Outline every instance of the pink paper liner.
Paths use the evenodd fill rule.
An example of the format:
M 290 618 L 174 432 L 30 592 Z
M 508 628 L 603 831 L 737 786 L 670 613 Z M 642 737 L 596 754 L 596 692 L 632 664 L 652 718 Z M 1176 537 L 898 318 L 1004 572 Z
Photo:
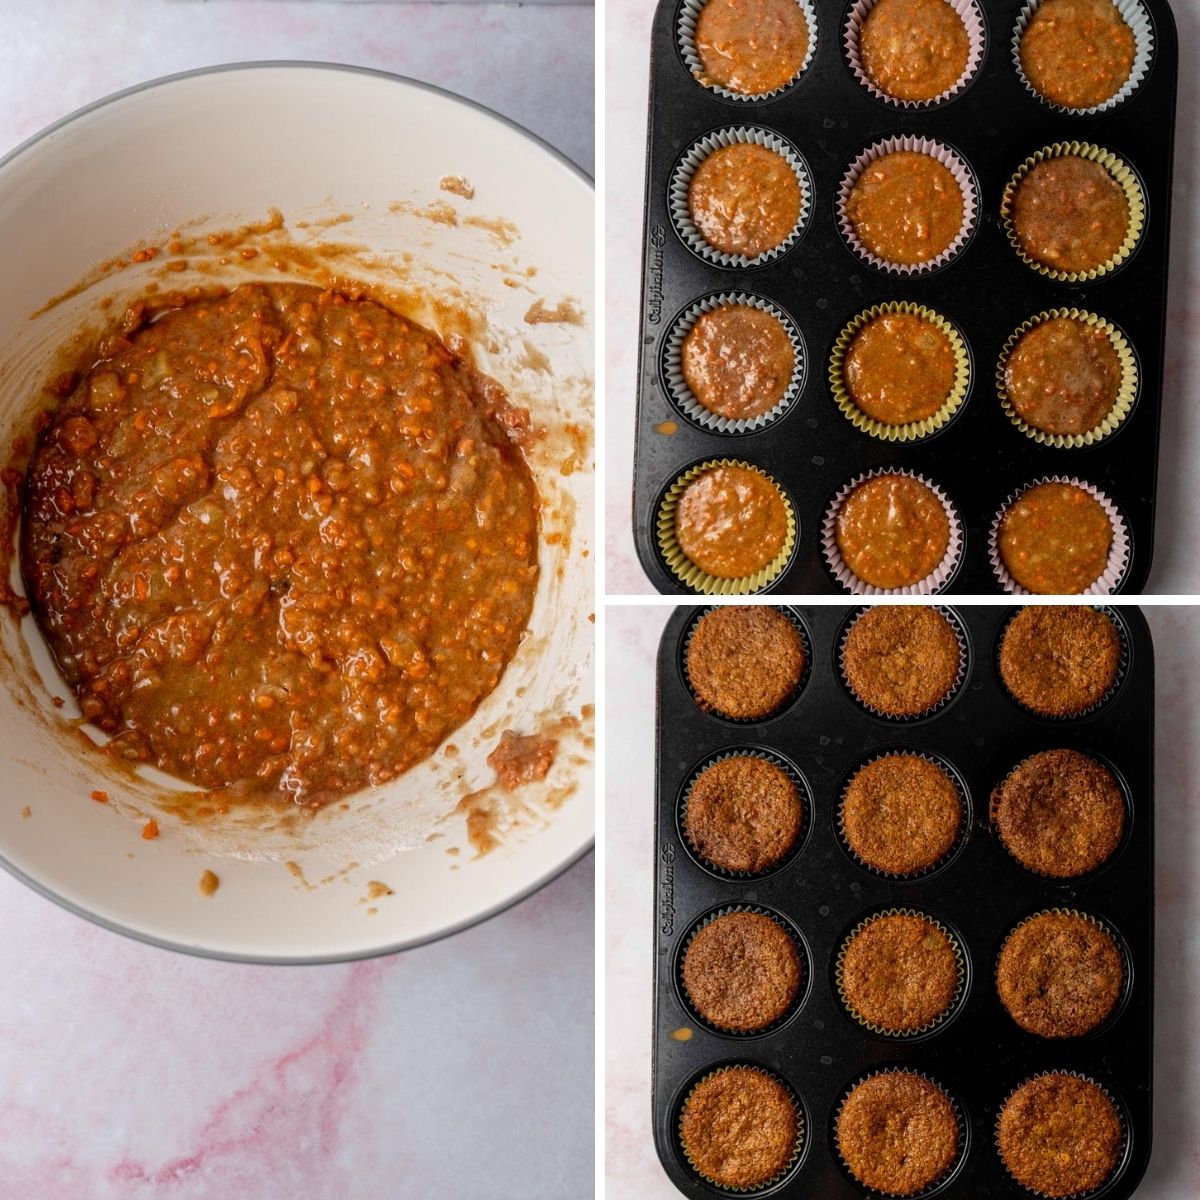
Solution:
M 827 508 L 821 527 L 822 552 L 827 565 L 838 582 L 852 594 L 878 596 L 935 594 L 945 587 L 961 559 L 963 541 L 962 526 L 957 511 L 942 489 L 924 476 L 909 470 L 886 468 L 876 468 L 853 478 L 841 488 Z M 941 563 L 924 579 L 915 584 L 893 589 L 880 588 L 860 580 L 845 563 L 836 542 L 836 520 L 841 507 L 851 492 L 864 482 L 881 475 L 902 475 L 917 480 L 929 488 L 943 505 L 949 524 L 949 540 L 946 553 Z
M 947 146 L 930 138 L 899 135 L 880 140 L 861 151 L 849 165 L 839 185 L 836 200 L 836 212 L 839 228 L 848 246 L 862 259 L 878 269 L 897 274 L 922 274 L 936 270 L 950 261 L 960 253 L 972 235 L 978 222 L 979 207 L 978 188 L 972 171 L 958 154 Z M 875 255 L 864 246 L 846 212 L 848 197 L 859 176 L 868 164 L 885 155 L 899 151 L 908 151 L 927 154 L 949 169 L 959 186 L 963 201 L 963 222 L 958 234 L 943 252 L 926 262 L 908 264 L 892 263 Z
M 1034 595 L 1011 576 L 1000 555 L 998 544 L 999 527 L 1004 515 L 1016 500 L 1031 488 L 1047 483 L 1059 483 L 1072 485 L 1085 491 L 1099 502 L 1109 518 L 1114 533 L 1105 570 L 1081 595 L 1109 595 L 1115 592 L 1128 567 L 1130 543 L 1128 528 L 1123 516 L 1106 494 L 1093 485 L 1073 477 L 1055 475 L 1034 480 L 1008 496 L 994 517 L 989 530 L 988 554 L 994 573 L 1005 592 L 1014 595 Z
M 968 55 L 964 70 L 955 84 L 940 94 L 927 100 L 904 100 L 886 93 L 875 84 L 861 62 L 859 47 L 861 27 L 878 0 L 855 0 L 847 15 L 843 38 L 844 48 L 848 64 L 857 81 L 874 97 L 891 106 L 906 109 L 921 109 L 941 104 L 959 94 L 975 77 L 983 60 L 986 47 L 986 38 L 984 21 L 976 0 L 946 0 L 962 21 L 968 38 Z

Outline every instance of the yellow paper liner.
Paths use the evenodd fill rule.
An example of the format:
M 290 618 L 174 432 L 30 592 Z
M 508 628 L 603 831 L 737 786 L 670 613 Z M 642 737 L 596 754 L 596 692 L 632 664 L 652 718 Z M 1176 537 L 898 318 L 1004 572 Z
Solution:
M 1072 283 L 1091 282 L 1106 275 L 1124 263 L 1131 255 L 1144 231 L 1146 215 L 1145 195 L 1141 183 L 1130 167 L 1114 153 L 1093 143 L 1071 141 L 1054 143 L 1039 150 L 1024 160 L 1005 187 L 1000 206 L 1001 222 L 1008 240 L 1022 262 L 1041 275 L 1058 281 Z M 1106 262 L 1085 272 L 1066 272 L 1039 262 L 1028 255 L 1022 246 L 1011 219 L 1012 204 L 1016 189 L 1031 169 L 1040 162 L 1063 156 L 1074 156 L 1100 164 L 1122 188 L 1127 201 L 1129 222 L 1124 241 L 1115 254 Z
M 1026 1194 L 1037 1197 L 1041 1200 L 1088 1200 L 1108 1189 L 1123 1171 L 1128 1153 L 1129 1135 L 1128 1122 L 1125 1108 L 1112 1091 L 1091 1075 L 1084 1072 L 1063 1069 L 1038 1072 L 1024 1079 L 1008 1093 L 998 1109 L 993 1134 L 994 1143 L 998 1159 L 1013 1184 Z M 1009 1171 L 1000 1148 L 999 1134 L 1000 1120 L 1008 1104 L 1022 1087 L 1036 1079 L 1052 1076 L 1070 1076 L 1091 1084 L 1100 1090 L 1111 1103 L 1121 1129 L 1121 1141 L 1116 1152 L 1116 1164 L 1107 1178 L 1096 1187 L 1075 1192 L 1065 1196 L 1052 1196 L 1036 1189 L 1025 1186 Z
M 1023 1031 L 1048 1043 L 1071 1043 L 1093 1035 L 1110 1024 L 1121 1010 L 1129 987 L 1131 972 L 1128 952 L 1122 940 L 1108 922 L 1076 909 L 1057 906 L 1033 913 L 1021 920 L 1007 932 L 998 954 L 993 979 L 997 996 L 1009 1017 Z M 1123 976 L 1120 990 L 1112 1009 L 1097 1025 L 1081 1034 L 1059 1038 L 1047 1038 L 1020 1025 L 1005 1006 L 999 992 L 999 968 L 1004 949 L 1015 934 L 1035 919 L 1048 915 L 1076 917 L 1089 923 L 1111 939 L 1121 958 Z
M 1137 399 L 1140 381 L 1137 362 L 1132 347 L 1122 331 L 1111 322 L 1089 311 L 1072 307 L 1044 310 L 1027 319 L 1006 340 L 997 363 L 996 386 L 1002 409 L 1016 427 L 1038 443 L 1056 448 L 1080 448 L 1098 443 L 1116 431 L 1128 415 Z M 1100 424 L 1083 434 L 1050 434 L 1027 423 L 1015 410 L 1008 393 L 1006 375 L 1009 358 L 1017 344 L 1025 334 L 1047 321 L 1059 318 L 1070 318 L 1103 330 L 1107 335 L 1120 361 L 1122 377 L 1113 406 Z
M 838 949 L 835 966 L 835 980 L 838 996 L 843 1008 L 857 1024 L 874 1034 L 897 1042 L 921 1037 L 945 1023 L 961 1006 L 966 983 L 966 966 L 964 953 L 958 938 L 945 926 L 927 913 L 906 907 L 880 910 L 861 920 L 842 941 Z M 942 933 L 953 949 L 957 967 L 957 981 L 954 994 L 946 1009 L 931 1021 L 916 1029 L 896 1031 L 872 1024 L 854 1010 L 844 992 L 843 970 L 844 960 L 849 944 L 868 926 L 878 920 L 890 916 L 911 916 L 926 921 Z
M 965 341 L 955 326 L 938 313 L 922 305 L 907 301 L 893 301 L 875 305 L 857 314 L 840 332 L 831 352 L 828 377 L 832 395 L 840 411 L 860 431 L 885 441 L 911 441 L 930 436 L 947 423 L 960 409 L 969 391 L 971 374 L 970 360 Z M 936 413 L 921 421 L 890 425 L 871 417 L 858 407 L 849 390 L 844 377 L 844 361 L 851 344 L 858 333 L 876 318 L 895 313 L 913 315 L 928 321 L 948 337 L 955 357 L 955 377 L 947 399 Z
M 676 478 L 660 502 L 656 521 L 657 543 L 665 565 L 684 585 L 703 595 L 750 595 L 765 590 L 779 577 L 789 563 L 796 544 L 797 522 L 793 503 L 776 479 L 761 468 L 744 460 L 723 458 L 706 460 L 689 468 Z M 787 529 L 783 547 L 773 560 L 754 574 L 737 579 L 722 579 L 707 573 L 687 558 L 677 541 L 675 519 L 679 500 L 687 486 L 702 474 L 717 467 L 737 467 L 755 472 L 773 485 L 784 503 L 787 519 Z
M 793 1171 L 804 1149 L 806 1133 L 804 1109 L 794 1090 L 778 1073 L 753 1063 L 737 1062 L 723 1065 L 706 1073 L 692 1084 L 680 1108 L 677 1124 L 677 1132 L 680 1150 L 693 1172 L 711 1186 L 727 1194 L 750 1194 L 763 1191 L 776 1185 Z M 783 1168 L 769 1180 L 749 1187 L 730 1187 L 704 1174 L 687 1151 L 682 1129 L 683 1115 L 696 1089 L 702 1084 L 726 1071 L 736 1067 L 748 1068 L 772 1079 L 783 1087 L 794 1107 L 797 1129 L 796 1142 L 791 1156 Z

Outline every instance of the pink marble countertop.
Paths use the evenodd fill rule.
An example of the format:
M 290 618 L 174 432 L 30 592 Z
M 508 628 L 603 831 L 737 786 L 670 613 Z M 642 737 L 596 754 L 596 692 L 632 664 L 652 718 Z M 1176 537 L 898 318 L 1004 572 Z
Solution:
M 606 1100 L 606 1195 L 612 1200 L 666 1200 L 680 1196 L 659 1164 L 653 1144 L 650 1114 L 655 678 L 657 645 L 670 608 L 662 606 L 610 606 L 606 614 L 606 662 L 609 696 L 618 688 L 622 703 L 610 706 L 607 725 L 605 1042 Z M 1154 1151 L 1148 1171 L 1136 1194 L 1139 1200 L 1191 1200 L 1200 1195 L 1200 895 L 1200 746 L 1200 688 L 1193 665 L 1200 660 L 1200 608 L 1149 605 L 1145 610 L 1156 646 L 1156 945 Z
M 545 889 L 494 920 L 445 941 L 387 959 L 330 968 L 262 968 L 194 959 L 143 946 L 74 918 L 0 871 L 0 1033 L 0 1196 L 17 1200 L 294 1200 L 558 1199 L 591 1194 L 593 1174 L 594 867 L 590 855 Z M 428 79 L 517 119 L 591 170 L 593 14 L 590 6 L 346 5 L 287 0 L 236 0 L 207 4 L 143 0 L 4 0 L 0 46 L 0 153 L 76 107 L 151 77 L 202 65 L 258 58 L 305 58 L 359 63 Z
M 605 155 L 608 186 L 605 198 L 606 322 L 606 594 L 653 594 L 635 554 L 631 529 L 631 496 L 641 275 L 642 228 L 650 31 L 655 5 L 651 0 L 606 0 L 606 98 Z M 1161 424 L 1155 554 L 1147 591 L 1159 594 L 1200 593 L 1200 509 L 1195 492 L 1200 446 L 1200 239 L 1200 213 L 1195 198 L 1200 179 L 1200 77 L 1196 49 L 1200 44 L 1200 0 L 1172 0 L 1181 45 L 1173 195 L 1167 348 Z

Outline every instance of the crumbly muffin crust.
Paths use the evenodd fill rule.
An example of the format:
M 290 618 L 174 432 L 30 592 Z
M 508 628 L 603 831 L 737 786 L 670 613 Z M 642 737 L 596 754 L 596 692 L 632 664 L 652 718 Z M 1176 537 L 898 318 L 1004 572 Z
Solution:
M 1124 959 L 1112 935 L 1081 914 L 1051 911 L 1038 914 L 1017 927 L 1007 938 L 999 956 L 996 980 L 998 993 L 1009 1014 L 1024 1030 L 1045 1038 L 1082 1036 L 1101 1025 L 1112 1013 L 1119 1000 L 1124 979 Z
M 929 710 L 946 698 L 953 688 L 960 668 L 962 651 L 949 619 L 932 607 L 879 605 L 871 607 L 855 620 L 845 640 L 842 658 L 844 677 L 854 695 L 866 706 L 889 716 L 917 716 Z
M 1074 716 L 1097 704 L 1115 683 L 1120 664 L 1120 637 L 1112 620 L 1104 613 L 1085 606 L 1029 606 L 1018 612 L 1005 629 L 1000 650 L 1000 673 L 1005 686 L 1019 703 L 1042 716 Z
M 685 953 L 682 971 L 684 987 L 690 1001 L 700 1015 L 719 1028 L 739 1032 L 751 1032 L 765 1028 L 784 1016 L 800 991 L 802 965 L 794 939 L 774 919 L 758 913 L 736 912 L 717 916 L 694 936 Z
M 709 766 L 697 778 L 688 793 L 683 833 L 696 854 L 717 868 L 740 873 L 753 873 L 768 869 L 783 860 L 793 848 L 803 829 L 804 802 L 795 784 L 781 768 L 766 759 L 751 755 L 736 755 Z
M 875 1075 L 854 1087 L 838 1112 L 836 1130 L 838 1150 L 854 1177 L 866 1186 L 890 1195 L 907 1196 L 923 1190 L 938 1180 L 953 1165 L 959 1148 L 959 1125 L 952 1102 L 939 1086 L 913 1072 L 894 1070 Z
M 1098 1085 L 1069 1073 L 1053 1073 L 1028 1080 L 1007 1100 L 1000 1113 L 997 1136 L 1001 1158 L 1012 1176 L 1023 1186 L 1049 1197 L 1068 1197 L 1087 1192 L 1103 1184 L 1117 1167 L 1122 1138 L 1121 1122 L 1113 1103 Z
M 920 1032 L 944 1015 L 952 1005 L 959 989 L 959 964 L 953 943 L 941 929 L 925 916 L 892 912 L 872 919 L 846 941 L 839 972 L 839 988 L 850 1012 L 869 1025 L 896 1034 Z
M 724 606 L 710 610 L 697 621 L 686 651 L 686 674 L 701 708 L 732 718 L 757 719 L 772 715 L 793 695 L 803 676 L 806 655 L 800 634 L 789 618 L 771 606 L 756 605 L 750 606 Z
M 1102 865 L 1117 849 L 1124 831 L 1125 807 L 1121 788 L 1109 770 L 1081 752 L 1057 748 L 1035 754 L 1021 762 L 992 792 L 991 821 L 1006 848 L 1025 868 L 1060 879 L 1084 875 Z
M 754 1188 L 770 1182 L 785 1170 L 796 1151 L 800 1132 L 799 1114 L 790 1093 L 777 1079 L 756 1067 L 736 1066 L 719 1070 L 699 1082 L 686 1099 L 680 1119 L 680 1137 L 685 1154 L 698 1172 L 705 1178 L 725 1188 Z
M 863 766 L 849 782 L 842 801 L 841 826 L 848 846 L 865 864 L 882 871 L 903 877 L 930 868 L 950 851 L 958 835 L 962 820 L 959 790 L 945 770 L 917 754 L 889 754 Z

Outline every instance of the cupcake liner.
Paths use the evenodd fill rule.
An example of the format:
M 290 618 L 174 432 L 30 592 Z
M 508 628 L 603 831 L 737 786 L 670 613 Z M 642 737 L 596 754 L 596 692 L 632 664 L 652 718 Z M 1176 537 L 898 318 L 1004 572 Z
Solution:
M 853 75 L 872 96 L 890 106 L 905 109 L 923 109 L 942 104 L 955 97 L 973 80 L 979 69 L 985 52 L 986 39 L 984 18 L 976 0 L 946 0 L 962 21 L 968 38 L 968 55 L 962 74 L 952 86 L 938 95 L 927 100 L 903 100 L 890 95 L 876 85 L 861 62 L 859 44 L 862 25 L 878 0 L 854 0 L 847 14 L 843 34 L 843 42 L 846 59 Z
M 761 102 L 775 98 L 789 91 L 798 84 L 811 64 L 818 44 L 819 29 L 816 11 L 809 0 L 795 0 L 807 20 L 809 36 L 809 47 L 801 66 L 792 79 L 782 86 L 763 93 L 740 93 L 704 80 L 704 69 L 695 45 L 695 27 L 706 0 L 683 0 L 676 26 L 677 40 L 681 55 L 690 74 L 705 89 L 727 100 L 743 103 Z
M 1046 483 L 1062 483 L 1072 485 L 1085 491 L 1099 502 L 1108 516 L 1113 530 L 1113 538 L 1106 567 L 1098 579 L 1080 594 L 1085 595 L 1109 595 L 1118 590 L 1130 562 L 1130 537 L 1124 517 L 1110 499 L 1095 486 L 1073 477 L 1057 475 L 1036 479 L 1009 495 L 994 517 L 989 530 L 988 555 L 995 575 L 1005 593 L 1016 595 L 1034 595 L 1012 578 L 1000 555 L 998 541 L 1001 521 L 1012 504 L 1033 487 Z
M 969 391 L 971 379 L 970 359 L 965 340 L 955 326 L 945 318 L 926 306 L 907 301 L 893 301 L 877 304 L 857 314 L 840 332 L 831 352 L 828 377 L 831 392 L 840 411 L 860 431 L 885 441 L 907 442 L 925 438 L 938 431 L 958 413 Z M 860 409 L 850 394 L 844 378 L 844 359 L 855 337 L 871 321 L 880 316 L 901 313 L 920 317 L 932 323 L 950 339 L 956 361 L 956 375 L 950 394 L 940 410 L 932 416 L 923 420 L 899 425 L 889 425 L 872 418 Z
M 906 747 L 894 747 L 871 754 L 857 763 L 842 784 L 834 817 L 835 833 L 842 848 L 849 858 L 862 869 L 877 877 L 900 882 L 908 882 L 924 879 L 940 870 L 954 859 L 968 839 L 971 822 L 971 805 L 966 785 L 959 772 L 947 761 L 929 753 Z M 938 860 L 926 867 L 914 872 L 903 874 L 883 870 L 866 862 L 854 850 L 844 828 L 844 804 L 849 787 L 854 777 L 862 770 L 878 760 L 897 756 L 909 756 L 922 759 L 941 770 L 953 783 L 959 799 L 960 821 L 958 832 L 951 846 Z
M 663 361 L 663 377 L 668 397 L 686 419 L 704 429 L 723 434 L 736 434 L 758 431 L 779 420 L 797 399 L 804 386 L 807 369 L 807 358 L 802 337 L 796 323 L 777 305 L 768 300 L 742 292 L 727 292 L 706 297 L 693 303 L 675 320 L 665 343 Z M 770 314 L 780 321 L 793 347 L 794 361 L 792 377 L 784 394 L 773 408 L 757 417 L 732 419 L 722 417 L 704 407 L 688 387 L 682 368 L 682 345 L 700 316 L 726 306 L 748 306 Z
M 789 620 L 799 635 L 804 653 L 804 662 L 800 678 L 792 692 L 776 711 L 764 717 L 733 717 L 704 709 L 691 684 L 686 667 L 688 653 L 696 628 L 703 617 L 720 606 L 710 605 L 694 609 L 680 646 L 679 668 L 684 686 L 694 703 L 711 719 L 737 726 L 755 726 L 775 719 L 787 711 L 803 692 L 807 685 L 811 674 L 813 658 L 812 644 L 806 627 L 795 611 L 789 606 L 777 605 L 771 606 Z
M 848 246 L 861 258 L 875 268 L 894 274 L 913 275 L 930 273 L 949 263 L 962 251 L 978 224 L 979 204 L 978 187 L 973 173 L 963 158 L 948 146 L 930 138 L 907 135 L 897 135 L 880 140 L 861 151 L 848 167 L 839 185 L 836 198 L 836 217 L 839 228 Z M 893 263 L 879 257 L 864 246 L 846 212 L 847 201 L 855 183 L 868 164 L 885 155 L 898 151 L 909 151 L 928 154 L 950 170 L 961 190 L 963 202 L 963 222 L 958 234 L 943 252 L 926 262 L 909 264 Z
M 994 1147 L 1001 1166 L 1013 1185 L 1028 1195 L 1038 1197 L 1042 1200 L 1092 1200 L 1107 1191 L 1123 1173 L 1128 1159 L 1130 1140 L 1129 1118 L 1125 1105 L 1116 1094 L 1093 1076 L 1085 1072 L 1063 1069 L 1037 1072 L 1025 1078 L 1009 1091 L 998 1108 L 993 1134 Z M 1116 1163 L 1112 1172 L 1103 1182 L 1094 1188 L 1072 1193 L 1065 1197 L 1052 1197 L 1040 1190 L 1029 1188 L 1022 1184 L 1009 1172 L 1000 1149 L 999 1136 L 1000 1118 L 1007 1105 L 1024 1085 L 1034 1080 L 1053 1076 L 1071 1076 L 1095 1086 L 1107 1097 L 1117 1115 L 1121 1130 L 1121 1142 L 1117 1150 Z
M 806 843 L 813 823 L 813 796 L 806 779 L 792 763 L 775 752 L 755 746 L 748 746 L 731 749 L 707 758 L 690 773 L 680 795 L 677 811 L 677 822 L 680 840 L 694 861 L 709 873 L 733 882 L 742 882 L 763 879 L 785 869 L 796 859 Z M 793 845 L 778 862 L 760 871 L 754 872 L 733 871 L 716 865 L 704 857 L 687 836 L 686 831 L 687 807 L 692 789 L 703 772 L 721 762 L 738 757 L 751 757 L 761 759 L 781 769 L 794 784 L 801 799 L 802 809 L 801 827 Z
M 676 478 L 659 503 L 656 521 L 656 532 L 659 551 L 668 570 L 686 586 L 699 593 L 707 595 L 748 595 L 766 590 L 780 577 L 791 559 L 797 541 L 797 519 L 793 502 L 776 479 L 762 468 L 743 460 L 723 458 L 706 460 L 689 468 Z M 758 473 L 776 488 L 784 502 L 787 515 L 788 528 L 783 548 L 768 565 L 751 575 L 735 579 L 723 579 L 707 573 L 688 559 L 678 544 L 675 528 L 675 516 L 680 498 L 687 486 L 701 474 L 714 468 L 736 466 Z
M 1043 1043 L 1075 1043 L 1094 1037 L 1108 1029 L 1122 1013 L 1131 990 L 1132 980 L 1132 965 L 1130 952 L 1124 939 L 1108 921 L 1077 909 L 1056 906 L 1039 910 L 1023 919 L 1009 929 L 997 954 L 993 982 L 998 994 L 999 962 L 1005 946 L 1013 936 L 1022 928 L 1038 917 L 1049 915 L 1076 917 L 1086 921 L 1110 937 L 1117 948 L 1122 960 L 1123 978 L 1117 1000 L 1112 1010 L 1099 1025 L 1086 1033 L 1072 1037 L 1049 1039 L 1031 1033 Z
M 723 128 L 712 132 L 695 142 L 684 154 L 672 173 L 668 191 L 668 205 L 676 232 L 692 252 L 710 262 L 725 268 L 744 268 L 760 266 L 774 260 L 792 248 L 805 230 L 811 209 L 813 190 L 810 170 L 797 149 L 777 133 L 759 127 L 744 126 Z M 692 219 L 688 196 L 691 181 L 701 162 L 716 149 L 739 143 L 758 145 L 774 151 L 784 158 L 795 174 L 801 190 L 800 210 L 794 228 L 783 242 L 755 257 L 723 253 L 707 243 Z
M 1098 711 L 1110 702 L 1124 684 L 1128 671 L 1130 659 L 1130 644 L 1128 631 L 1118 609 L 1110 606 L 1096 605 L 1090 606 L 1101 612 L 1109 618 L 1117 632 L 1119 646 L 1117 671 L 1111 686 L 1096 702 L 1074 714 L 1044 714 L 1027 707 L 1008 690 L 1000 670 L 1000 657 L 1006 632 L 1010 623 L 1020 610 L 1014 610 L 1002 623 L 994 647 L 993 664 L 1004 693 L 1023 711 L 1039 719 L 1062 723 L 1080 720 Z
M 1004 413 L 1020 431 L 1040 444 L 1060 449 L 1075 449 L 1093 445 L 1107 438 L 1119 428 L 1132 409 L 1139 393 L 1140 378 L 1136 357 L 1129 341 L 1122 331 L 1111 322 L 1091 312 L 1073 307 L 1044 310 L 1025 321 L 1006 339 L 997 364 L 996 375 L 997 393 Z M 1046 321 L 1058 318 L 1072 318 L 1105 331 L 1121 362 L 1122 376 L 1114 406 L 1099 425 L 1083 434 L 1064 435 L 1047 433 L 1025 422 L 1013 408 L 1007 389 L 1006 372 L 1009 359 L 1016 345 L 1026 333 Z
M 726 1195 L 747 1195 L 762 1192 L 775 1187 L 796 1169 L 806 1147 L 807 1131 L 807 1121 L 805 1109 L 798 1095 L 788 1082 L 776 1072 L 756 1063 L 746 1062 L 730 1062 L 709 1070 L 691 1083 L 680 1105 L 676 1124 L 679 1151 L 692 1172 L 709 1186 Z M 682 1119 L 688 1103 L 697 1088 L 708 1080 L 733 1067 L 744 1067 L 752 1069 L 775 1080 L 786 1091 L 794 1106 L 797 1126 L 796 1143 L 791 1156 L 783 1168 L 773 1178 L 751 1187 L 728 1187 L 705 1175 L 689 1155 L 682 1134 Z
M 1146 198 L 1143 185 L 1131 167 L 1121 158 L 1109 150 L 1091 143 L 1071 141 L 1054 143 L 1039 150 L 1024 160 L 1005 186 L 1000 205 L 1001 223 L 1010 244 L 1023 263 L 1041 275 L 1060 282 L 1085 283 L 1104 277 L 1128 260 L 1141 238 L 1146 222 Z M 1065 272 L 1038 262 L 1025 253 L 1011 219 L 1012 204 L 1018 186 L 1032 168 L 1044 160 L 1073 155 L 1097 163 L 1106 169 L 1123 190 L 1128 205 L 1129 223 L 1124 241 L 1113 257 L 1098 267 L 1084 272 Z
M 810 958 L 797 930 L 780 914 L 759 904 L 740 903 L 723 906 L 710 912 L 696 921 L 682 941 L 676 953 L 675 980 L 680 1001 L 697 1024 L 717 1036 L 741 1040 L 759 1037 L 775 1032 L 790 1020 L 803 1006 L 807 997 L 812 974 Z M 797 951 L 800 961 L 801 976 L 797 993 L 783 1014 L 768 1025 L 752 1030 L 735 1030 L 718 1025 L 702 1015 L 689 996 L 683 976 L 683 969 L 687 951 L 698 934 L 718 918 L 735 913 L 749 913 L 767 917 L 786 933 Z
M 967 961 L 960 938 L 931 914 L 906 907 L 879 910 L 864 918 L 842 939 L 837 952 L 834 971 L 835 987 L 843 1010 L 861 1027 L 876 1035 L 892 1041 L 910 1041 L 924 1037 L 945 1024 L 961 1010 L 967 989 L 968 977 Z M 946 1010 L 927 1024 L 916 1029 L 897 1032 L 873 1024 L 854 1011 L 844 993 L 843 972 L 844 958 L 850 942 L 867 926 L 880 918 L 897 915 L 917 917 L 930 923 L 944 935 L 953 947 L 958 971 L 958 979 L 954 995 Z
M 936 594 L 948 585 L 959 564 L 963 543 L 963 530 L 957 511 L 940 487 L 922 475 L 909 470 L 897 468 L 876 468 L 854 477 L 837 492 L 827 508 L 821 529 L 822 552 L 828 567 L 837 582 L 848 592 L 859 595 L 880 596 Z M 943 505 L 949 522 L 949 540 L 946 553 L 942 561 L 931 573 L 918 583 L 899 588 L 880 588 L 858 579 L 844 561 L 836 540 L 836 520 L 842 505 L 853 490 L 873 477 L 890 474 L 905 475 L 926 485 Z
M 1117 93 L 1099 105 L 1085 108 L 1072 108 L 1052 102 L 1035 89 L 1026 76 L 1021 60 L 1020 45 L 1025 29 L 1042 0 L 1028 0 L 1017 14 L 1010 43 L 1015 70 L 1025 89 L 1040 102 L 1057 113 L 1070 116 L 1089 116 L 1108 111 L 1129 99 L 1138 88 L 1149 70 L 1155 50 L 1153 27 L 1149 12 L 1140 0 L 1113 0 L 1115 6 L 1135 37 L 1135 54 L 1129 77 Z
M 906 1063 L 872 1070 L 854 1079 L 842 1092 L 834 1108 L 831 1130 L 831 1140 L 835 1156 L 840 1167 L 854 1185 L 868 1197 L 903 1195 L 904 1200 L 920 1200 L 937 1192 L 959 1171 L 969 1152 L 970 1146 L 970 1126 L 961 1103 L 957 1097 L 936 1078 L 910 1064 Z M 837 1133 L 837 1128 L 843 1109 L 851 1094 L 856 1088 L 874 1078 L 902 1072 L 916 1076 L 938 1088 L 950 1102 L 956 1119 L 958 1135 L 958 1147 L 953 1161 L 945 1171 L 924 1188 L 916 1192 L 902 1193 L 883 1192 L 867 1186 L 860 1181 L 841 1154 Z

